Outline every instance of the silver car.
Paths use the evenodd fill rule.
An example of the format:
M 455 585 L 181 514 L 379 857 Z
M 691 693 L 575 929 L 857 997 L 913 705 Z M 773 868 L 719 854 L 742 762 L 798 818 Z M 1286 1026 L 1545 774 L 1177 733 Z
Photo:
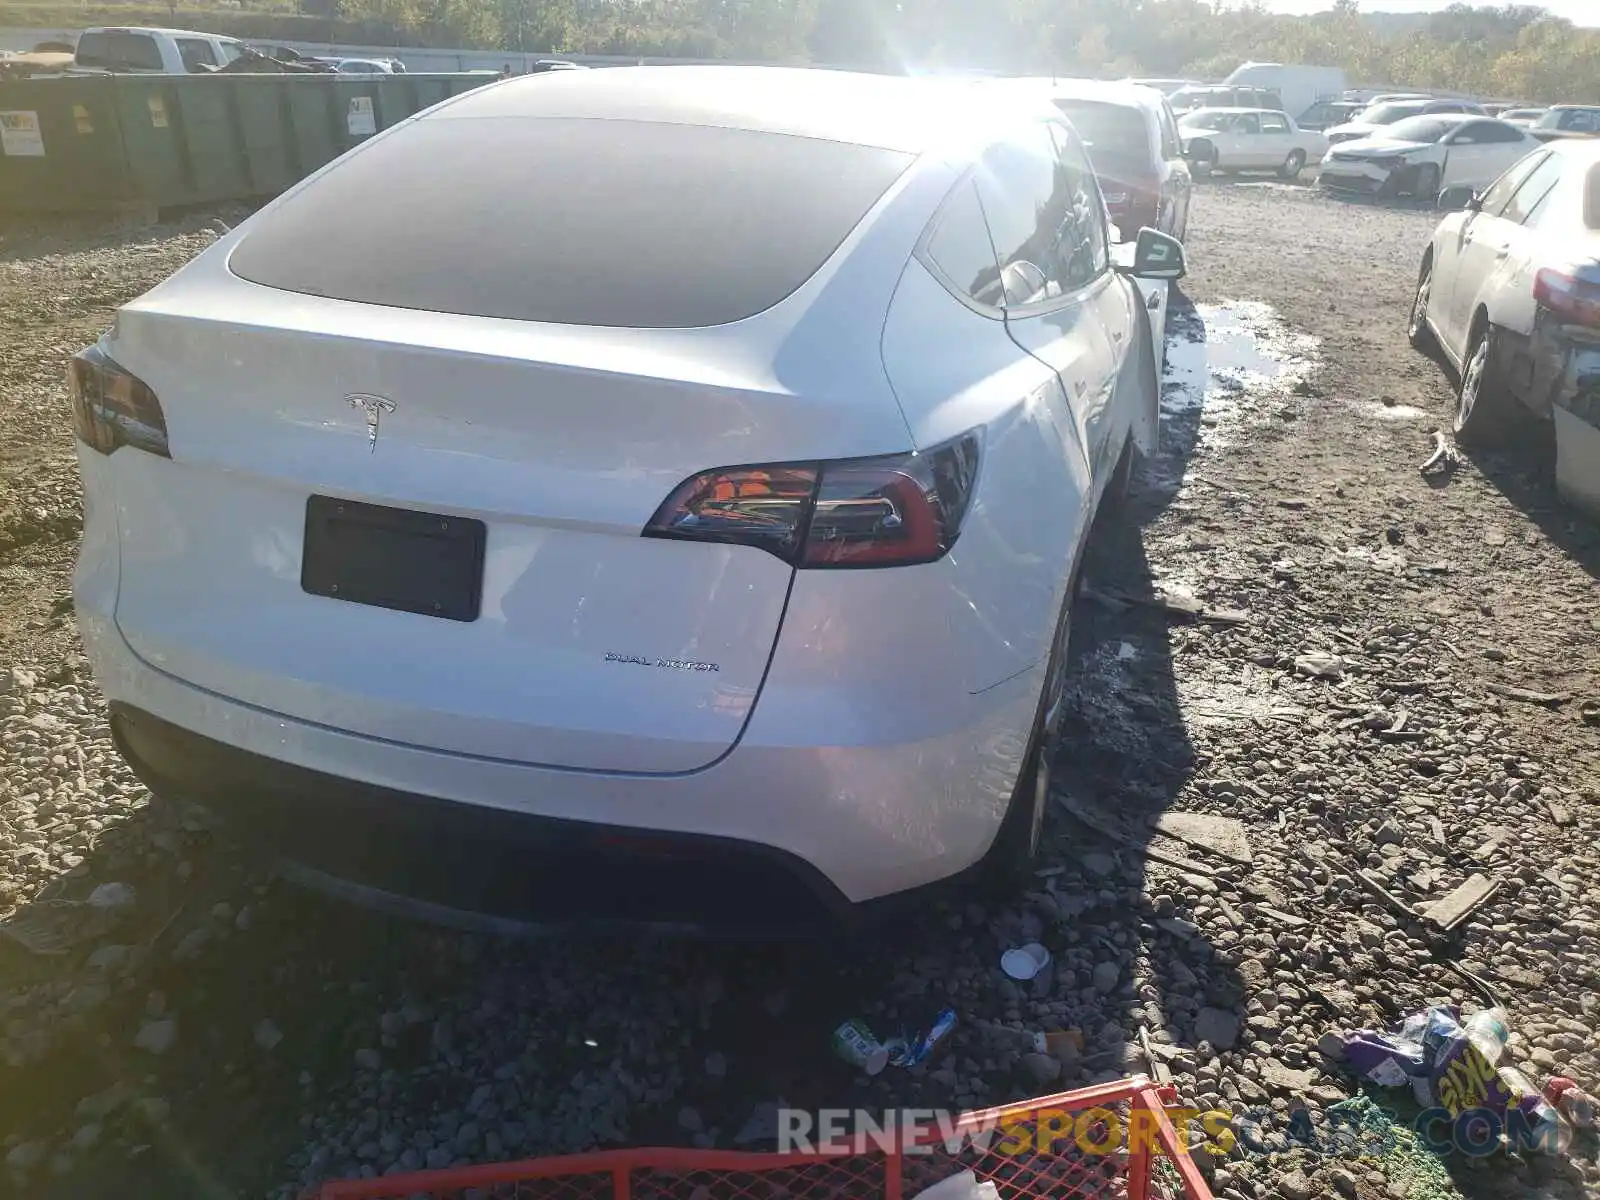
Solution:
M 1460 375 L 1455 431 L 1463 442 L 1487 446 L 1502 443 L 1535 418 L 1555 420 L 1558 487 L 1570 501 L 1600 514 L 1600 141 L 1573 140 L 1553 143 L 1521 159 L 1480 195 L 1451 188 L 1440 197 L 1442 206 L 1465 201 L 1465 208 L 1443 218 L 1423 256 L 1408 333 L 1417 348 L 1439 352 Z

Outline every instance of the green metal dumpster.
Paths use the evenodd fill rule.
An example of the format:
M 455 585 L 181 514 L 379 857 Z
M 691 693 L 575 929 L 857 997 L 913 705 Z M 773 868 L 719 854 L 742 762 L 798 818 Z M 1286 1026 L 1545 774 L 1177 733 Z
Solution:
M 39 212 L 165 207 L 272 196 L 372 135 L 444 99 L 495 79 L 483 74 L 369 76 L 220 74 L 203 76 L 132 76 L 59 77 L 0 83 L 0 210 Z

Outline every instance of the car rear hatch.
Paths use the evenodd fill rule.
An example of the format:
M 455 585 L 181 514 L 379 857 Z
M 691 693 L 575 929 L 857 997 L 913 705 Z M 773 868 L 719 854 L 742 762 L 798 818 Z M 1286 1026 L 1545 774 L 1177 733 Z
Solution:
M 170 459 L 126 449 L 113 454 L 123 560 L 117 626 L 146 662 L 206 690 L 272 712 L 401 743 L 518 762 L 607 771 L 684 772 L 709 764 L 734 745 L 759 694 L 784 611 L 793 567 L 762 548 L 641 537 L 656 510 L 683 480 L 712 467 L 886 454 L 907 449 L 908 433 L 891 394 L 812 388 L 810 367 L 774 370 L 828 272 L 773 309 L 769 303 L 813 275 L 900 169 L 842 186 L 846 197 L 821 217 L 780 204 L 772 216 L 801 249 L 773 253 L 754 271 L 741 256 L 761 229 L 729 229 L 724 205 L 709 203 L 700 227 L 688 220 L 669 183 L 635 208 L 638 225 L 601 244 L 572 216 L 562 247 L 533 254 L 491 226 L 524 219 L 541 228 L 536 206 L 478 215 L 451 162 L 437 162 L 456 232 L 433 238 L 427 204 L 380 231 L 387 253 L 348 222 L 319 230 L 328 203 L 383 223 L 350 189 L 272 214 L 123 312 L 103 351 L 154 391 L 170 438 Z M 707 225 L 718 223 L 739 278 L 685 270 Z M 582 310 L 588 325 L 511 317 L 525 301 L 532 319 Z M 609 293 L 624 328 L 594 324 Z M 660 221 L 676 221 L 680 244 L 664 251 Z M 661 327 L 687 313 L 701 328 Z M 632 150 L 624 122 L 610 137 Z M 638 169 L 666 170 L 658 154 Z

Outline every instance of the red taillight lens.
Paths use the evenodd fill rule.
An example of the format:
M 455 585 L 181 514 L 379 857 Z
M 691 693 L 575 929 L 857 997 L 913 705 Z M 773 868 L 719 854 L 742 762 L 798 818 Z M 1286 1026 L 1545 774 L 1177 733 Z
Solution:
M 152 389 L 93 346 L 73 356 L 69 368 L 69 386 L 74 434 L 88 446 L 104 454 L 110 454 L 122 445 L 170 458 L 166 425 L 159 401 Z
M 1600 329 L 1600 285 L 1551 268 L 1544 268 L 1536 273 L 1533 291 L 1536 302 L 1563 322 Z
M 929 562 L 942 557 L 955 542 L 970 503 L 979 457 L 977 436 L 969 434 L 930 451 L 888 458 L 845 460 L 799 465 L 736 467 L 705 472 L 686 481 L 673 492 L 643 531 L 645 536 L 744 544 L 761 548 L 799 567 L 872 567 Z

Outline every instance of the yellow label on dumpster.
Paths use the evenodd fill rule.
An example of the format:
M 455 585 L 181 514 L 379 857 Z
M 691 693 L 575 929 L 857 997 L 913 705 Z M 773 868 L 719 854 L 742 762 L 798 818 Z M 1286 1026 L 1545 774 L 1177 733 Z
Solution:
M 37 111 L 0 111 L 0 152 L 6 156 L 21 157 L 41 157 L 45 155 L 45 148 Z
M 78 134 L 92 134 L 94 130 L 91 116 L 86 106 L 79 104 L 73 104 L 73 115 Z
M 158 128 L 167 128 L 169 123 L 167 110 L 163 96 L 152 95 L 147 98 L 147 103 L 153 127 Z

